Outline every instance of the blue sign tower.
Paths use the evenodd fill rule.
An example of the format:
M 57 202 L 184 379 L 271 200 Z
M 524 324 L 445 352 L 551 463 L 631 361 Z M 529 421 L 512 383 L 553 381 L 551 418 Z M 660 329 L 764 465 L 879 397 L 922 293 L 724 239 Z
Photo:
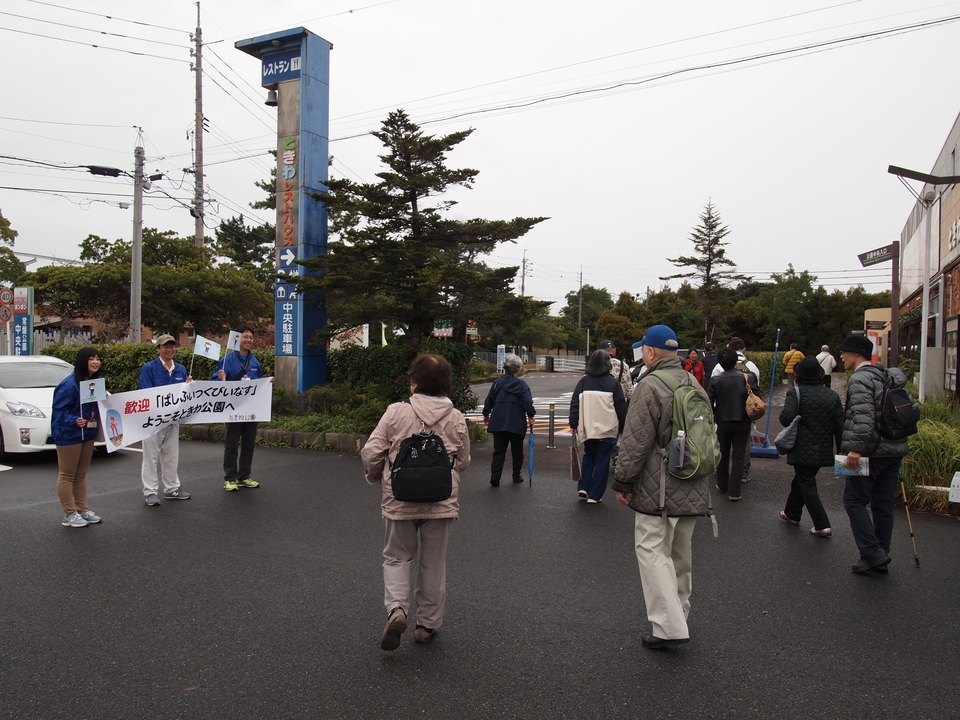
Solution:
M 276 204 L 277 208 L 276 265 L 279 278 L 275 285 L 275 375 L 279 385 L 302 392 L 326 382 L 326 349 L 309 346 L 311 335 L 326 324 L 325 308 L 313 297 L 308 304 L 296 291 L 297 282 L 306 271 L 297 261 L 313 258 L 327 251 L 327 214 L 324 204 L 308 196 L 308 192 L 324 192 L 328 176 L 329 106 L 329 57 L 332 44 L 302 27 L 235 42 L 235 48 L 261 59 L 261 86 L 277 92 L 278 121 L 277 144 Z

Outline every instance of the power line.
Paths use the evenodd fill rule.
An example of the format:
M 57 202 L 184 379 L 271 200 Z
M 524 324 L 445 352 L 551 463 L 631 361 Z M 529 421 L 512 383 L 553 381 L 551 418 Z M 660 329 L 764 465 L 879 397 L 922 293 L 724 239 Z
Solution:
M 46 35 L 42 34 L 19 30 L 15 30 L 11 28 L 0 27 L 1 30 L 22 34 L 30 36 L 53 40 L 90 47 L 98 49 L 104 49 L 138 56 L 147 57 L 185 63 L 189 63 L 191 61 L 145 53 L 94 44 Z
M 0 189 L 7 190 L 21 191 L 54 194 L 72 194 L 91 195 L 110 196 L 132 198 L 132 194 L 98 192 L 88 191 L 55 190 L 36 188 L 15 187 L 7 186 L 0 186 Z
M 246 111 L 269 129 L 273 130 L 273 128 L 261 117 L 257 115 L 250 109 L 246 103 L 241 102 L 221 85 L 204 70 L 203 74 L 229 97 L 239 104 Z
M 0 120 L 4 120 L 35 123 L 82 127 L 92 127 L 114 129 L 138 127 L 134 125 L 110 125 L 83 123 L 76 123 L 57 121 L 42 120 L 10 117 L 0 116 Z
M 669 41 L 581 61 L 478 84 L 468 87 L 424 97 L 399 104 L 402 106 L 500 84 L 603 61 L 615 58 L 684 43 L 692 41 L 793 18 L 856 3 L 861 0 L 851 0 L 839 4 L 756 22 Z M 375 113 L 393 109 L 392 105 L 337 118 L 341 120 L 360 115 Z
M 61 27 L 66 27 L 71 29 L 89 32 L 93 32 L 98 34 L 143 42 L 152 43 L 184 49 L 190 49 L 186 46 L 145 38 L 136 37 L 76 26 L 38 18 L 0 11 L 0 15 L 5 15 L 22 19 L 49 24 Z
M 522 112 L 538 107 L 548 107 L 547 103 L 560 104 L 591 99 L 601 93 L 611 94 L 615 91 L 629 92 L 659 81 L 700 71 L 721 71 L 725 69 L 741 69 L 739 66 L 766 60 L 770 62 L 804 54 L 829 51 L 850 43 L 870 41 L 930 28 L 960 20 L 960 14 L 926 21 L 813 43 L 802 46 L 771 51 L 734 59 L 696 65 L 669 71 L 650 76 L 608 84 L 586 87 L 544 96 L 525 99 L 507 104 L 473 108 L 447 116 L 430 118 L 417 122 L 421 126 L 446 122 L 474 115 L 493 116 L 492 113 Z M 330 139 L 331 143 L 370 135 L 370 130 Z
M 78 9 L 73 7 L 62 6 L 40 0 L 26 0 L 32 3 L 94 16 L 142 26 L 166 30 L 185 34 L 189 35 L 189 31 L 152 24 L 140 21 L 125 19 Z

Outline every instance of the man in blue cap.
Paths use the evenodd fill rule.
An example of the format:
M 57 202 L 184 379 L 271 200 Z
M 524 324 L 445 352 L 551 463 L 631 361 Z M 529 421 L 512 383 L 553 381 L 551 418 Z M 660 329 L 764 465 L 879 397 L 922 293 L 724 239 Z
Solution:
M 676 479 L 663 469 L 663 450 L 672 439 L 674 394 L 653 372 L 662 371 L 684 384 L 691 382 L 677 355 L 679 344 L 675 331 L 664 325 L 656 325 L 648 329 L 640 343 L 643 361 L 647 369 L 634 390 L 625 424 L 613 486 L 619 502 L 635 511 L 635 543 L 648 619 L 652 626 L 652 635 L 642 637 L 643 646 L 652 649 L 661 649 L 689 642 L 688 619 L 692 579 L 692 537 L 697 516 L 709 514 L 707 477 L 692 481 Z M 700 392 L 704 392 L 697 381 L 691 383 Z

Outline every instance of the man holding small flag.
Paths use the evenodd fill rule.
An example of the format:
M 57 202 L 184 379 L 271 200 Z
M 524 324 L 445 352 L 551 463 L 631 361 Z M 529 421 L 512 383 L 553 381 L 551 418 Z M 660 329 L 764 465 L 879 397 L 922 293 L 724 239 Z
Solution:
M 258 425 L 258 421 L 238 421 L 225 423 L 224 472 L 224 490 L 234 491 L 240 488 L 259 488 L 259 483 L 251 479 L 252 463 Z M 263 377 L 262 368 L 252 352 L 255 337 L 251 327 L 243 325 L 230 333 L 231 341 L 235 334 L 239 334 L 239 349 L 229 351 L 219 362 L 211 380 L 216 380 L 233 382 L 259 379 Z

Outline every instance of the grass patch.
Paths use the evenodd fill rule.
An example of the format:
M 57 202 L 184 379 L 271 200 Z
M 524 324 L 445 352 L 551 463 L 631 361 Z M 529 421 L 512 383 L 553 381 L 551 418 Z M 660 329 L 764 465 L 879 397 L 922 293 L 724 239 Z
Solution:
M 954 474 L 960 470 L 960 403 L 946 403 L 926 402 L 921 405 L 921 419 L 918 424 L 918 433 L 909 438 L 909 453 L 902 461 L 902 473 L 910 505 L 919 510 L 946 513 L 948 505 L 947 493 L 927 491 L 918 486 L 930 486 L 949 487 Z

